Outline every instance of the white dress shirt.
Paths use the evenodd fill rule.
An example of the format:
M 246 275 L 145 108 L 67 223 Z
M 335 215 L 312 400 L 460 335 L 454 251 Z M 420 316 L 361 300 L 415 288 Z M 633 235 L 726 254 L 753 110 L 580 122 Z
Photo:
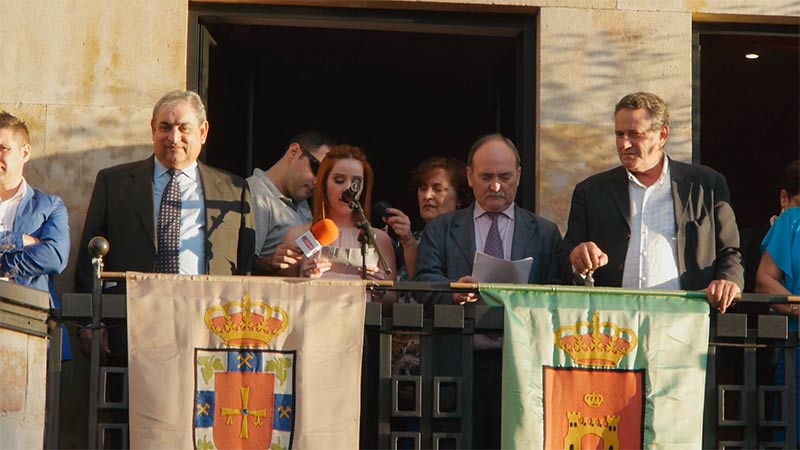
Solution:
M 636 289 L 680 290 L 680 282 L 677 263 L 677 248 L 676 227 L 668 158 L 664 154 L 664 163 L 661 175 L 653 185 L 646 187 L 632 174 L 628 172 L 629 185 L 631 237 L 629 243 L 625 260 L 622 282 L 622 287 Z
M 197 162 L 182 170 L 177 179 L 181 194 L 181 216 L 180 237 L 179 274 L 205 274 L 205 211 L 203 189 L 199 174 Z M 167 173 L 168 169 L 155 157 L 154 178 L 154 216 L 156 223 L 156 230 L 162 194 L 171 176 Z
M 17 211 L 19 206 L 27 191 L 28 185 L 23 177 L 21 183 L 16 193 L 12 197 L 7 200 L 0 202 L 0 232 L 9 231 L 13 231 L 13 228 Z

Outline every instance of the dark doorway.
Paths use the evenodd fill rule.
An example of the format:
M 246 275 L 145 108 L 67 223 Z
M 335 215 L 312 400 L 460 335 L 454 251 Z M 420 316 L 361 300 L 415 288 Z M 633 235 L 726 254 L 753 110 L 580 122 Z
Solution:
M 421 229 L 415 193 L 409 189 L 409 173 L 424 158 L 435 155 L 465 158 L 472 141 L 485 133 L 500 132 L 512 138 L 520 148 L 525 164 L 533 165 L 533 64 L 521 61 L 522 54 L 532 62 L 533 17 L 490 14 L 445 14 L 402 11 L 331 10 L 318 8 L 296 9 L 266 7 L 244 10 L 233 8 L 192 11 L 199 40 L 199 59 L 197 84 L 207 99 L 211 131 L 206 149 L 207 162 L 246 177 L 254 167 L 267 168 L 282 155 L 291 136 L 301 130 L 313 128 L 328 132 L 337 142 L 360 146 L 367 154 L 376 174 L 374 200 L 386 200 L 405 211 Z M 534 182 L 524 179 L 518 201 L 532 209 Z M 522 173 L 535 173 L 531 166 Z
M 794 35 L 762 35 L 725 33 L 700 35 L 700 161 L 720 171 L 727 176 L 738 224 L 744 228 L 764 223 L 779 210 L 778 195 L 780 179 L 788 163 L 800 157 L 800 40 L 796 31 Z M 759 55 L 757 59 L 746 59 L 747 54 Z
M 800 30 L 797 26 L 744 27 L 714 25 L 703 27 L 696 33 L 699 52 L 699 95 L 695 94 L 695 111 L 699 110 L 699 126 L 695 123 L 695 159 L 718 170 L 726 176 L 731 193 L 731 199 L 740 231 L 745 270 L 745 292 L 753 292 L 755 276 L 761 256 L 760 243 L 769 228 L 769 218 L 779 212 L 779 184 L 785 169 L 790 162 L 800 157 Z

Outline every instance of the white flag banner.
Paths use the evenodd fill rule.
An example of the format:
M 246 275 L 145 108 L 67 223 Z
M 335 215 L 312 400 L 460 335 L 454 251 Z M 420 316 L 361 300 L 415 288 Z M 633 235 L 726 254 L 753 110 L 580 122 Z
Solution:
M 305 281 L 263 277 L 228 277 L 164 275 L 127 273 L 127 302 L 129 357 L 129 418 L 131 448 L 262 449 L 358 448 L 362 352 L 366 293 L 363 281 L 323 280 Z

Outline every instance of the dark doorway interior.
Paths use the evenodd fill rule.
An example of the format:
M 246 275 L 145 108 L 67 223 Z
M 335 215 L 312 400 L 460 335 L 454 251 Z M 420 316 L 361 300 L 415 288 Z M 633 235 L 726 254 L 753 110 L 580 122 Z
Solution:
M 731 193 L 731 199 L 739 226 L 745 271 L 745 292 L 754 292 L 755 276 L 761 258 L 760 243 L 769 228 L 769 218 L 779 212 L 779 184 L 785 169 L 790 162 L 800 157 L 800 34 L 797 27 L 790 27 L 784 34 L 766 33 L 762 30 L 760 34 L 717 31 L 699 35 L 700 53 L 700 161 L 726 175 Z M 747 59 L 746 54 L 758 54 L 758 59 Z
M 797 35 L 781 36 L 742 34 L 701 34 L 700 88 L 701 130 L 700 158 L 702 163 L 713 167 L 726 175 L 731 191 L 732 200 L 740 228 L 746 228 L 767 223 L 770 217 L 779 211 L 778 195 L 780 179 L 788 163 L 800 157 L 800 40 Z M 745 59 L 747 53 L 759 54 L 758 59 Z
M 515 139 L 521 134 L 518 115 L 522 105 L 518 89 L 520 38 L 515 33 L 474 35 L 437 32 L 381 31 L 380 22 L 371 29 L 259 25 L 210 21 L 204 25 L 216 44 L 209 48 L 207 97 L 211 130 L 206 150 L 207 162 L 246 177 L 254 167 L 267 168 L 281 156 L 291 136 L 305 128 L 323 129 L 339 142 L 364 148 L 377 175 L 373 200 L 386 200 L 405 211 L 421 229 L 415 192 L 409 189 L 409 172 L 426 157 L 437 155 L 465 158 L 471 143 L 480 135 L 499 131 Z

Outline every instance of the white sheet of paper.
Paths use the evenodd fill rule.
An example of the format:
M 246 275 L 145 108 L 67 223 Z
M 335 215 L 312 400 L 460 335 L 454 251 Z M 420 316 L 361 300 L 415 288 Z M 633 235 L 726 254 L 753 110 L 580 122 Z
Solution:
M 533 260 L 532 257 L 512 261 L 496 258 L 479 251 L 476 251 L 474 259 L 472 277 L 478 282 L 503 283 L 527 284 Z

